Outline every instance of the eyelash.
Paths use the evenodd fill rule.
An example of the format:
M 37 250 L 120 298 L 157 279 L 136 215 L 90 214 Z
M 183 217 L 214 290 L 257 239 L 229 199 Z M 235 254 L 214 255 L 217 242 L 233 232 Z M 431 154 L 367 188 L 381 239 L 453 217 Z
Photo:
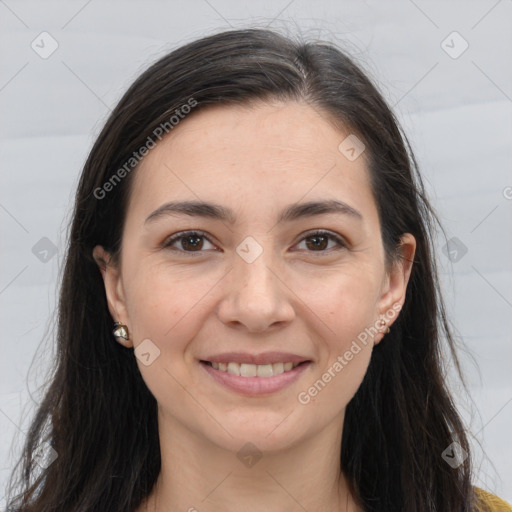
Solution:
M 166 239 L 162 245 L 162 248 L 166 248 L 187 254 L 194 257 L 204 252 L 205 251 L 187 251 L 180 249 L 172 248 L 171 245 L 178 241 L 191 236 L 197 236 L 205 239 L 213 245 L 214 245 L 204 232 L 200 231 L 185 231 L 176 234 Z M 346 244 L 342 238 L 328 231 L 322 230 L 316 230 L 306 234 L 298 243 L 300 243 L 310 238 L 317 236 L 323 236 L 335 241 L 341 246 L 334 250 L 338 251 L 347 247 Z M 320 253 L 316 256 L 320 256 L 332 253 L 332 247 L 331 250 L 311 251 L 306 251 L 310 253 Z

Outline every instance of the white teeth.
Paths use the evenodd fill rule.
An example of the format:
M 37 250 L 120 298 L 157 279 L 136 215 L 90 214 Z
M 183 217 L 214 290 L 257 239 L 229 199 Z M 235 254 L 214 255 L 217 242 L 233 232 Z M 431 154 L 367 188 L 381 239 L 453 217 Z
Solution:
M 272 366 L 273 374 L 275 375 L 282 374 L 284 371 L 284 364 L 282 363 L 274 363 Z
M 230 362 L 227 366 L 227 372 L 234 375 L 240 375 L 240 366 L 238 363 Z
M 256 366 L 257 372 L 257 376 L 260 377 L 270 377 L 274 375 L 273 370 L 273 365 L 271 364 L 266 364 L 264 365 L 260 365 Z
M 239 367 L 240 372 L 240 376 L 247 377 L 253 377 L 257 376 L 257 372 L 258 368 L 256 365 L 252 364 L 240 364 Z
M 212 362 L 211 364 L 214 369 L 229 373 L 235 375 L 245 377 L 260 377 L 264 378 L 273 376 L 274 375 L 278 375 L 291 370 L 301 363 L 286 362 L 286 363 L 281 362 L 270 364 L 259 365 L 243 363 L 241 364 L 233 362 L 223 363 Z

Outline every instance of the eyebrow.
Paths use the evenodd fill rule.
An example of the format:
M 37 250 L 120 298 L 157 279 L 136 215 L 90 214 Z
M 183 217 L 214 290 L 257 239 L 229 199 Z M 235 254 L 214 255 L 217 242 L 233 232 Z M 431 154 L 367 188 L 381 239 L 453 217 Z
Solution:
M 145 220 L 145 224 L 151 223 L 162 217 L 174 214 L 209 218 L 226 222 L 230 224 L 234 224 L 236 220 L 233 210 L 217 204 L 198 201 L 184 201 L 182 202 L 169 202 L 164 204 L 151 213 Z M 336 200 L 325 200 L 323 201 L 314 201 L 292 204 L 283 209 L 280 214 L 277 223 L 281 223 L 318 215 L 335 213 L 345 215 L 362 221 L 363 217 L 360 212 L 343 202 Z

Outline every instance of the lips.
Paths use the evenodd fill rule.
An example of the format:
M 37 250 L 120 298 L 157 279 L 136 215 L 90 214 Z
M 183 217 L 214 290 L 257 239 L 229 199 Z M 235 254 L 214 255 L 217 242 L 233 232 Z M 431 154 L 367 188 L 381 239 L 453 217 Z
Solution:
M 200 359 L 201 367 L 217 382 L 223 386 L 248 396 L 262 395 L 276 392 L 290 385 L 299 378 L 302 373 L 308 369 L 312 360 L 307 357 L 298 354 L 272 351 L 258 354 L 250 353 L 232 352 L 215 354 Z
M 200 361 L 200 366 L 214 381 L 223 386 L 246 396 L 262 396 L 277 392 L 293 384 L 304 372 L 308 371 L 312 361 L 303 359 L 299 362 L 277 362 L 258 365 L 250 363 L 222 362 Z M 225 355 L 212 357 L 212 359 L 224 359 Z M 284 371 L 285 364 L 292 369 Z M 252 358 L 261 360 L 262 355 Z M 247 362 L 247 354 L 243 354 L 244 358 Z M 266 353 L 265 358 L 271 357 Z M 278 369 L 274 375 L 274 368 Z

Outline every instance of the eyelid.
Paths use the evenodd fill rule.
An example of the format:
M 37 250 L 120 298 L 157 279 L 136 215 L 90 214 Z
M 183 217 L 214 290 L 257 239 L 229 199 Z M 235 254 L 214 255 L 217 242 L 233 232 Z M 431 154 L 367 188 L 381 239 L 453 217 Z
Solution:
M 299 240 L 293 245 L 296 245 L 302 242 L 306 239 L 315 236 L 325 236 L 336 242 L 340 246 L 334 251 L 348 248 L 348 244 L 344 238 L 336 233 L 324 229 L 319 228 L 313 229 L 301 234 Z M 196 235 L 205 239 L 214 246 L 215 244 L 205 232 L 200 230 L 186 230 L 184 231 L 178 232 L 166 238 L 161 245 L 162 248 L 170 248 L 171 245 L 177 241 L 188 236 Z M 182 253 L 193 256 L 201 254 L 206 251 L 187 251 L 171 248 L 171 250 L 175 250 Z M 306 251 L 306 252 L 320 256 L 329 254 L 333 251 L 332 247 L 330 250 L 318 251 Z

